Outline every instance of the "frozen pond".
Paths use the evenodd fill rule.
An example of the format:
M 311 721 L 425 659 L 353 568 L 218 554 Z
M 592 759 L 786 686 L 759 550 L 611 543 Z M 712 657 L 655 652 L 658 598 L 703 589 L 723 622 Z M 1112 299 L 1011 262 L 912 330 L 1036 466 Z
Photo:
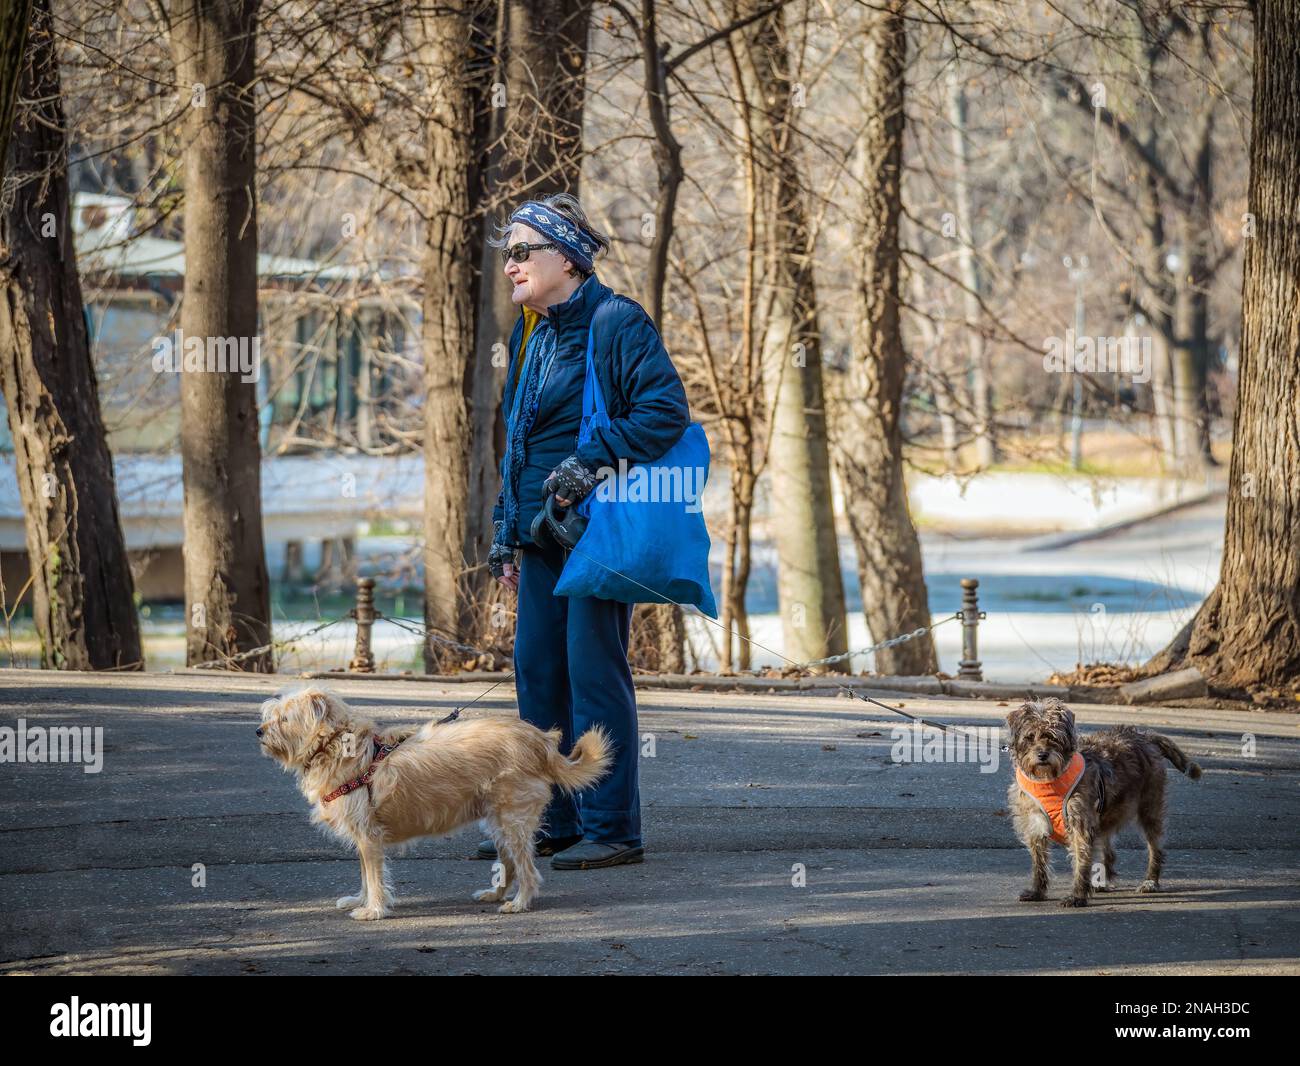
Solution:
M 961 601 L 960 579 L 971 576 L 980 580 L 979 603 L 989 616 L 980 625 L 980 653 L 986 679 L 1011 682 L 1041 680 L 1054 671 L 1069 671 L 1079 662 L 1105 661 L 1139 663 L 1165 647 L 1217 581 L 1222 547 L 1224 500 L 1220 498 L 1109 535 L 1060 546 L 1061 537 L 959 539 L 925 535 L 922 544 L 933 621 L 958 611 Z M 776 611 L 774 559 L 770 551 L 756 551 L 756 573 L 749 597 L 753 640 L 781 652 L 781 626 Z M 893 634 L 869 635 L 862 617 L 852 543 L 840 544 L 850 611 L 850 648 L 862 648 Z M 935 630 L 941 669 L 955 675 L 960 657 L 960 625 L 950 622 Z M 691 620 L 693 640 L 701 650 L 718 638 L 718 628 L 699 618 Z M 781 664 L 780 657 L 755 650 L 753 666 Z M 874 666 L 855 656 L 854 672 Z

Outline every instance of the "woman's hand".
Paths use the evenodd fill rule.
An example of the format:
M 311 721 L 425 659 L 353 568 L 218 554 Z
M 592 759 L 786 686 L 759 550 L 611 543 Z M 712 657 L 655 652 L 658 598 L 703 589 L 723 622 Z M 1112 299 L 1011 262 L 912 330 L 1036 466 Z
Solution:
M 513 548 L 495 539 L 500 533 L 500 522 L 494 524 L 494 540 L 489 550 L 488 565 L 490 573 L 506 587 L 517 591 L 519 582 L 518 570 L 515 564 L 515 552 Z
M 557 504 L 566 508 L 579 501 L 591 492 L 596 483 L 596 474 L 588 469 L 575 455 L 566 459 L 548 476 L 543 486 L 543 495 L 555 493 Z

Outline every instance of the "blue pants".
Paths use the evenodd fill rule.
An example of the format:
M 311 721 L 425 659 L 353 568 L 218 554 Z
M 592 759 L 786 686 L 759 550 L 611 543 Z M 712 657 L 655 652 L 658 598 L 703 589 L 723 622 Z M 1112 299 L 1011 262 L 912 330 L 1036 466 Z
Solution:
M 593 597 L 574 598 L 553 595 L 567 553 L 548 540 L 545 548 L 527 544 L 521 551 L 514 667 L 520 717 L 543 730 L 559 728 L 563 734 L 560 750 L 568 754 L 575 739 L 593 725 L 603 725 L 613 744 L 615 761 L 609 773 L 596 785 L 570 798 L 557 787 L 545 816 L 544 829 L 549 837 L 582 836 L 599 842 L 641 844 L 638 773 L 639 744 L 634 687 L 627 657 L 632 605 Z

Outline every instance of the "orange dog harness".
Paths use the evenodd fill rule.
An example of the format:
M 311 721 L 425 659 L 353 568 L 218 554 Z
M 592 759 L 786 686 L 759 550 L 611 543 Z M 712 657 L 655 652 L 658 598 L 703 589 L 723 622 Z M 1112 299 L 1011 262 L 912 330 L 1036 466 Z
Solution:
M 1085 768 L 1085 761 L 1081 753 L 1075 752 L 1063 772 L 1055 778 L 1047 781 L 1031 779 L 1017 767 L 1016 772 L 1017 781 L 1021 791 L 1034 800 L 1046 816 L 1052 827 L 1051 839 L 1064 846 L 1068 841 L 1065 814 L 1065 804 L 1082 778 Z

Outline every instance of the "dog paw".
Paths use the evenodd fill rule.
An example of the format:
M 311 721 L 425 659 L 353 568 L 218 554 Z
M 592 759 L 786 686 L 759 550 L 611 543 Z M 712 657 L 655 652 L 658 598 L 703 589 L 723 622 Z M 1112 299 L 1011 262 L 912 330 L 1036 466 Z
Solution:
M 350 917 L 358 921 L 377 920 L 385 918 L 388 912 L 384 907 L 360 906 L 350 912 Z
M 1018 898 L 1022 902 L 1033 902 L 1042 901 L 1045 897 L 1045 893 L 1031 888 L 1021 892 Z
M 473 901 L 483 903 L 499 902 L 504 896 L 504 889 L 498 888 L 491 888 L 475 891 L 472 895 Z
M 500 913 L 507 914 L 527 912 L 530 908 L 530 901 L 522 901 L 517 897 L 503 903 L 499 910 Z
M 1086 896 L 1069 896 L 1061 901 L 1061 906 L 1067 908 L 1079 908 L 1087 906 L 1088 900 Z
M 1137 890 L 1139 893 L 1146 894 L 1155 893 L 1159 892 L 1159 887 L 1158 882 L 1150 879 L 1146 879 L 1140 884 Z
M 349 909 L 357 907 L 364 903 L 364 897 L 360 895 L 350 895 L 341 897 L 336 900 L 336 907 L 339 909 Z

